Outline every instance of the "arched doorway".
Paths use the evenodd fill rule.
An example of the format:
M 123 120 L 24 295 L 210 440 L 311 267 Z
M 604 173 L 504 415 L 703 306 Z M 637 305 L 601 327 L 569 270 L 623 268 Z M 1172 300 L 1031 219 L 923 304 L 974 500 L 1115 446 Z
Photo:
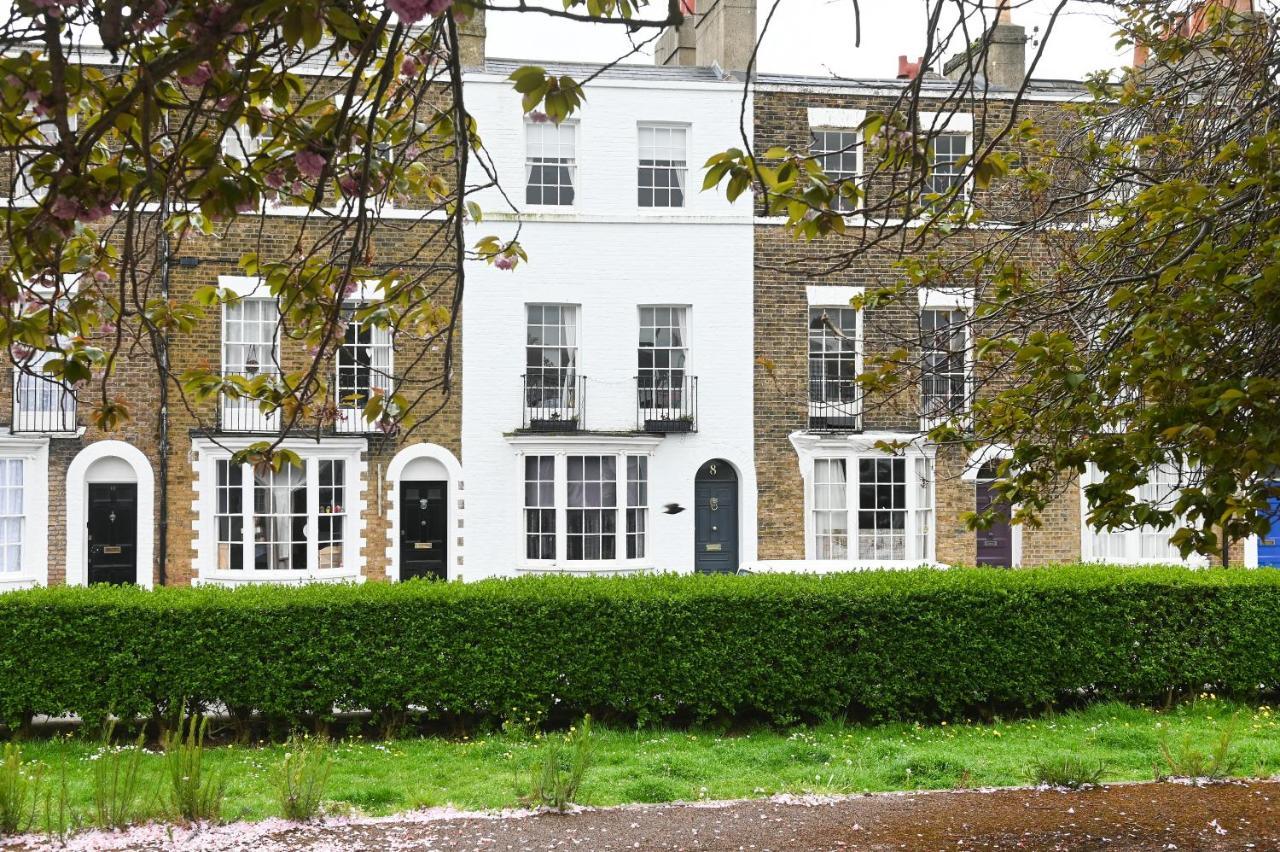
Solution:
M 449 450 L 434 444 L 423 443 L 409 446 L 398 452 L 388 467 L 388 488 L 391 505 L 388 554 L 391 580 L 407 580 L 417 578 L 451 579 L 457 577 L 461 558 L 459 495 L 461 484 L 461 465 Z
M 738 504 L 738 478 L 733 466 L 721 458 L 706 462 L 698 471 L 695 480 L 695 571 L 701 573 L 736 573 L 739 567 Z
M 992 487 L 992 482 L 998 477 L 999 460 L 991 460 L 982 465 L 977 474 L 975 512 L 982 513 L 994 508 L 998 516 L 989 528 L 976 530 L 976 563 L 981 566 L 1012 567 L 1014 563 L 1013 529 L 1009 521 L 1011 512 L 1008 504 L 1002 501 Z
M 66 483 L 67 519 L 66 576 L 68 584 L 81 585 L 98 583 L 152 585 L 154 554 L 154 477 L 149 459 L 133 445 L 118 440 L 105 440 L 92 443 L 79 452 L 68 468 Z

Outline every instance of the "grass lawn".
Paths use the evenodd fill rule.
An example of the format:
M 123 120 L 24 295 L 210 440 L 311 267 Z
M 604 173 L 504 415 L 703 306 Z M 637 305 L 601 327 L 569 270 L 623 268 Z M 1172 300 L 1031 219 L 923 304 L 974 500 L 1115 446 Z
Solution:
M 1210 751 L 1234 717 L 1233 775 L 1266 776 L 1280 773 L 1280 722 L 1269 708 L 1241 706 L 1208 698 L 1160 712 L 1104 703 L 1083 711 L 1005 723 L 922 726 L 897 724 L 872 726 L 830 724 L 787 731 L 759 729 L 725 735 L 710 731 L 596 729 L 595 763 L 587 778 L 581 802 L 594 805 L 761 796 L 780 792 L 834 793 L 1025 784 L 1033 762 L 1073 754 L 1103 768 L 1103 780 L 1151 780 L 1162 762 L 1160 744 Z M 407 739 L 385 742 L 340 742 L 335 745 L 332 775 L 324 798 L 337 808 L 377 815 L 421 807 L 450 804 L 466 810 L 517 806 L 523 785 L 542 748 L 542 739 L 512 733 L 461 740 Z M 226 819 L 255 819 L 280 814 L 273 774 L 283 755 L 283 746 L 210 748 L 206 764 L 227 779 Z M 94 742 L 71 738 L 23 743 L 23 757 L 46 764 L 45 778 L 56 778 L 65 762 L 73 811 L 92 810 L 92 761 L 102 759 L 103 748 Z M 145 789 L 160 791 L 164 757 L 150 754 L 144 758 Z

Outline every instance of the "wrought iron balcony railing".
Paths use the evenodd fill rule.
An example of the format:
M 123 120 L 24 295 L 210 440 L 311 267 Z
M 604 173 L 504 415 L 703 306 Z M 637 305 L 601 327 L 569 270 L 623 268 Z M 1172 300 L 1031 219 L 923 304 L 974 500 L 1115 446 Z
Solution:
M 697 377 L 674 371 L 655 371 L 636 377 L 637 395 L 637 428 L 642 431 L 654 433 L 683 433 L 696 431 L 697 421 Z
M 534 431 L 567 432 L 585 429 L 585 413 L 586 379 L 570 370 L 556 369 L 547 369 L 522 375 L 522 428 Z

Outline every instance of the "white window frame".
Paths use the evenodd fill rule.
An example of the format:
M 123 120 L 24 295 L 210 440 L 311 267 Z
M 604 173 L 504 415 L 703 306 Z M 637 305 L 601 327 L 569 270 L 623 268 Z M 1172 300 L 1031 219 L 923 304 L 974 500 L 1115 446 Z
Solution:
M 242 525 L 243 568 L 222 570 L 218 565 L 217 494 L 217 460 L 230 460 L 232 452 L 243 449 L 255 441 L 251 438 L 224 439 L 196 438 L 192 440 L 196 519 L 194 573 L 198 584 L 242 585 L 260 583 L 294 584 L 314 581 L 359 582 L 365 579 L 364 563 L 360 556 L 365 547 L 366 527 L 367 446 L 364 438 L 327 438 L 320 440 L 286 439 L 281 446 L 297 453 L 304 464 L 307 501 L 306 541 L 307 563 L 303 569 L 258 569 L 254 568 L 253 500 L 254 478 L 250 467 L 243 469 L 240 486 L 245 521 Z M 342 568 L 320 568 L 318 543 L 320 510 L 319 463 L 322 459 L 344 461 L 345 518 Z
M 280 412 L 262 413 L 257 401 L 223 394 L 219 401 L 219 427 L 221 432 L 275 432 L 279 430 Z M 233 292 L 241 302 L 248 300 L 270 301 L 276 305 L 276 322 L 273 334 L 273 347 L 272 362 L 266 367 L 269 372 L 276 375 L 282 375 L 278 299 L 266 289 L 265 284 L 256 278 L 239 276 L 219 276 L 219 287 Z M 221 313 L 220 360 L 219 368 L 222 375 L 228 375 L 227 357 L 228 335 L 228 311 L 233 306 L 224 302 Z
M 804 526 L 806 559 L 824 567 L 849 570 L 904 569 L 935 564 L 937 530 L 935 453 L 933 446 L 913 444 L 896 455 L 875 448 L 876 442 L 900 440 L 902 435 L 883 433 L 865 433 L 835 437 L 798 432 L 791 435 L 791 441 L 797 452 L 804 486 Z M 858 461 L 896 459 L 904 461 L 904 558 L 860 558 L 858 546 L 858 525 L 860 472 Z M 840 558 L 820 559 L 815 514 L 817 503 L 815 489 L 817 460 L 844 460 L 847 490 L 845 498 L 847 554 Z M 923 472 L 929 476 L 926 482 L 917 481 Z
M 579 123 L 576 119 L 567 119 L 558 125 L 551 122 L 535 122 L 531 119 L 526 119 L 524 123 L 523 145 L 524 164 L 523 199 L 525 207 L 551 212 L 556 211 L 572 211 L 578 206 L 580 199 L 580 186 L 578 170 L 580 144 Z M 551 127 L 558 132 L 567 132 L 570 136 L 572 147 L 572 156 L 567 163 L 558 164 L 567 167 L 573 199 L 570 203 L 548 204 L 542 201 L 536 202 L 529 201 L 529 191 L 532 166 L 547 164 L 533 162 L 531 128 Z M 562 151 L 563 141 L 557 138 L 556 149 L 558 154 Z M 537 186 L 550 186 L 550 184 L 541 183 Z M 556 194 L 562 194 L 562 187 Z
M 580 397 L 580 379 L 583 375 L 581 362 L 582 308 L 580 304 L 548 302 L 528 302 L 523 305 L 524 333 L 525 337 L 523 367 L 525 382 L 522 392 L 522 403 L 526 409 L 526 422 L 539 419 L 548 412 L 558 415 L 564 415 L 564 419 L 577 419 L 581 428 L 583 401 Z M 553 347 L 545 343 L 538 344 L 537 349 L 566 349 L 572 351 L 571 364 L 566 367 L 541 367 L 544 377 L 546 371 L 562 370 L 561 392 L 552 405 L 541 404 L 537 405 L 530 404 L 529 390 L 530 371 L 536 368 L 529 366 L 529 352 L 534 346 L 527 341 L 530 327 L 530 308 L 542 309 L 553 307 L 559 309 L 561 319 L 558 328 L 566 331 L 571 341 Z M 547 328 L 548 324 L 544 321 L 539 323 L 539 327 Z M 572 322 L 566 322 L 566 315 L 571 316 Z
M 653 537 L 651 528 L 645 531 L 645 555 L 627 559 L 627 509 L 644 509 L 648 519 L 653 517 L 653 456 L 663 438 L 647 436 L 620 437 L 612 441 L 565 436 L 553 439 L 530 436 L 515 436 L 507 439 L 515 448 L 516 472 L 512 479 L 519 487 L 518 515 L 513 526 L 517 543 L 517 569 L 525 573 L 563 573 L 632 572 L 652 570 Z M 572 456 L 615 456 L 615 559 L 573 560 L 568 559 L 568 459 Z M 527 553 L 527 536 L 525 510 L 525 459 L 529 456 L 549 456 L 553 458 L 555 530 L 555 556 L 548 559 L 529 559 Z M 630 455 L 647 457 L 645 506 L 628 506 L 628 470 L 627 459 Z
M 692 396 L 691 348 L 689 344 L 689 328 L 691 305 L 645 304 L 637 307 L 637 334 L 636 341 L 637 391 L 642 420 L 670 420 L 694 413 Z M 670 360 L 667 368 L 650 367 L 649 372 L 655 379 L 664 373 L 669 377 L 678 372 L 682 377 L 678 390 L 668 382 L 667 406 L 654 404 L 644 405 L 641 394 L 645 370 L 639 366 L 640 354 L 646 351 L 653 353 L 658 351 L 683 352 L 683 365 L 678 369 L 670 367 Z M 640 331 L 644 329 L 643 314 L 644 310 L 661 310 L 680 311 L 683 315 L 683 337 L 681 346 L 656 347 L 641 347 L 640 342 Z M 649 401 L 653 404 L 658 396 L 658 387 L 654 383 Z M 649 328 L 676 328 L 674 314 L 671 326 L 662 326 L 655 324 Z
M 862 295 L 863 287 L 808 286 L 807 291 L 806 332 L 806 395 L 808 414 L 806 425 L 810 428 L 815 419 L 836 417 L 843 418 L 849 417 L 857 420 L 857 427 L 861 429 L 863 395 L 860 387 L 855 386 L 855 399 L 852 404 L 813 399 L 811 369 L 812 354 L 810 350 L 813 333 L 811 316 L 814 310 L 856 310 L 854 353 L 855 376 L 860 376 L 864 368 L 865 317 L 862 308 L 854 309 L 850 303 L 856 297 Z
M 935 175 L 935 141 L 938 136 L 959 136 L 965 138 L 964 149 L 958 160 L 973 156 L 974 150 L 973 116 L 969 113 L 927 112 L 919 112 L 918 117 L 918 126 L 921 133 L 927 136 L 929 159 L 928 166 L 921 192 L 922 199 L 933 193 L 932 187 L 926 189 Z M 960 189 L 958 195 L 959 202 L 966 205 L 971 201 L 973 192 L 973 177 L 971 160 L 958 171 Z
M 685 123 L 654 121 L 639 121 L 637 125 L 636 139 L 637 143 L 637 208 L 643 212 L 660 212 L 683 209 L 689 206 L 690 195 L 689 186 L 689 154 L 692 131 L 691 125 Z M 683 157 L 678 161 L 682 165 L 676 165 L 676 160 L 672 159 L 670 166 L 644 165 L 645 146 L 642 140 L 646 130 L 674 132 L 678 131 L 683 134 Z M 650 168 L 656 171 L 660 169 L 669 169 L 672 178 L 677 180 L 680 196 L 680 204 L 658 204 L 654 203 L 646 205 L 640 202 L 640 195 L 646 188 L 640 178 L 640 169 Z M 662 188 L 651 185 L 648 189 L 656 195 Z M 658 162 L 657 158 L 650 158 L 654 163 Z M 675 197 L 673 192 L 668 198 Z
M 1177 524 L 1160 530 L 1153 527 L 1143 526 L 1130 529 L 1098 530 L 1088 523 L 1089 507 L 1085 489 L 1088 485 L 1102 481 L 1102 473 L 1090 462 L 1080 480 L 1081 561 L 1123 565 L 1169 564 L 1184 564 L 1193 567 L 1203 567 L 1209 564 L 1208 559 L 1198 554 L 1193 554 L 1184 559 L 1176 551 L 1170 556 L 1143 557 L 1142 552 L 1144 537 L 1163 536 L 1166 540 L 1179 528 Z M 1149 484 L 1137 486 L 1130 492 L 1138 499 L 1143 499 L 1141 495 L 1142 489 L 1156 487 Z M 1113 546 L 1118 546 L 1119 554 L 1110 552 Z M 1177 498 L 1170 495 L 1170 501 Z
M 36 206 L 47 196 L 48 188 L 30 186 L 24 178 L 25 163 L 38 158 L 42 153 L 28 159 L 23 157 L 21 151 L 16 151 L 13 160 L 13 192 L 12 201 L 15 206 Z M 47 145 L 56 145 L 59 141 L 56 127 L 51 117 L 40 117 L 33 114 L 32 117 L 38 119 L 37 126 Z M 78 130 L 78 114 L 68 113 L 67 118 L 69 128 L 73 134 Z
M 338 413 L 335 430 L 340 433 L 358 433 L 379 431 L 378 421 L 366 418 L 363 408 L 351 406 L 342 389 L 342 353 L 348 345 L 345 338 L 333 356 L 334 382 L 334 398 Z M 386 361 L 385 376 L 380 376 L 372 364 L 368 367 L 370 394 L 380 388 L 386 397 L 390 398 L 394 383 L 395 356 L 394 337 L 391 328 L 368 326 L 371 333 L 371 342 L 366 346 L 373 352 L 382 351 Z M 377 282 L 365 282 L 358 295 L 345 303 L 343 309 L 351 312 L 348 325 L 355 322 L 354 314 L 377 299 L 373 292 Z
M 966 288 L 919 288 L 918 293 L 919 309 L 917 320 L 923 337 L 922 319 L 925 311 L 958 311 L 964 313 L 966 319 L 964 359 L 964 396 L 961 407 L 955 411 L 932 417 L 924 408 L 924 385 L 923 350 L 921 354 L 921 380 L 918 388 L 920 407 L 920 429 L 925 432 L 949 418 L 959 419 L 962 424 L 967 424 L 975 390 L 975 343 L 972 326 L 974 314 L 974 291 Z
M 49 514 L 48 439 L 43 437 L 17 437 L 4 435 L 0 437 L 0 458 L 22 461 L 22 518 L 20 569 L 16 572 L 0 573 L 0 591 L 5 591 L 47 585 L 49 562 L 48 556 Z
M 855 172 L 852 176 L 859 190 L 864 190 L 865 158 L 865 144 L 861 144 L 862 127 L 866 117 L 866 111 L 861 109 L 831 108 L 809 107 L 807 111 L 808 125 L 811 134 L 810 145 L 810 156 L 819 156 L 813 147 L 816 133 L 821 132 L 852 133 L 859 143 L 854 150 L 856 159 Z M 837 210 L 847 217 L 862 213 L 865 199 L 860 196 L 855 206 Z

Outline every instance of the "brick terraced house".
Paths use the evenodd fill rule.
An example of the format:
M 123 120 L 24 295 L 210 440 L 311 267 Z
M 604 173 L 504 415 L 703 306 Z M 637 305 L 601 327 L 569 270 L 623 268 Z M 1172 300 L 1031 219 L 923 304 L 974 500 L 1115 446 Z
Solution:
M 1001 447 L 969 455 L 921 440 L 933 417 L 971 404 L 973 343 L 959 328 L 974 299 L 957 288 L 920 289 L 915 301 L 859 311 L 849 300 L 898 276 L 889 248 L 873 250 L 837 272 L 826 261 L 840 240 L 798 241 L 747 201 L 699 191 L 708 155 L 740 144 L 739 113 L 745 102 L 754 148 L 809 145 L 831 174 L 859 175 L 866 165 L 848 151 L 867 110 L 882 109 L 918 83 L 938 189 L 965 178 L 954 165 L 1003 123 L 1024 71 L 1025 33 L 1006 19 L 997 24 L 984 74 L 987 90 L 964 110 L 926 111 L 953 87 L 941 77 L 853 80 L 760 74 L 744 102 L 743 81 L 756 31 L 755 0 L 716 0 L 659 40 L 656 67 L 618 65 L 590 81 L 585 107 L 560 126 L 524 113 L 507 77 L 520 63 L 484 57 L 483 17 L 471 23 L 466 97 L 502 186 L 475 195 L 486 216 L 467 236 L 518 234 L 531 259 L 513 272 L 471 262 L 463 301 L 465 356 L 454 363 L 453 394 L 442 396 L 440 352 L 353 322 L 330 369 L 340 397 L 357 399 L 395 380 L 422 391 L 421 407 L 439 413 L 406 434 L 385 435 L 353 408 L 324 430 L 285 436 L 304 466 L 264 475 L 229 461 L 231 451 L 279 431 L 271 417 L 231 399 L 191 406 L 171 383 L 166 408 L 155 405 L 161 380 L 142 357 L 116 371 L 109 394 L 127 399 L 136 415 L 117 433 L 88 426 L 70 389 L 11 369 L 0 381 L 0 556 L 0 588 L 98 582 L 157 584 L 453 579 L 549 572 L 840 570 L 943 564 L 1028 565 L 1084 558 L 1119 562 L 1174 561 L 1167 531 L 1089 532 L 1078 483 L 1068 483 L 1037 529 L 968 530 L 962 516 L 992 502 L 988 479 Z M 281 257 L 293 250 L 305 211 L 271 207 L 213 235 L 174 246 L 168 285 L 177 294 L 216 284 L 243 297 L 169 342 L 174 371 L 215 360 L 226 373 L 295 369 L 311 356 L 275 333 L 276 301 L 236 263 L 246 251 Z M 868 353 L 918 340 L 918 392 L 865 400 L 853 381 Z M 437 231 L 417 210 L 391 210 L 371 240 L 380 267 L 417 264 Z M 1050 119 L 1083 92 L 1073 82 L 1031 81 L 1023 108 Z M 997 183 L 968 197 L 997 217 L 1007 189 Z M 979 250 L 989 234 L 975 228 L 947 244 Z M 1047 246 L 1018 247 L 1028 262 L 1051 262 Z M 849 209 L 850 230 L 879 228 Z M 592 67 L 567 65 L 551 70 L 584 78 Z M 901 453 L 879 451 L 878 441 L 904 441 Z

